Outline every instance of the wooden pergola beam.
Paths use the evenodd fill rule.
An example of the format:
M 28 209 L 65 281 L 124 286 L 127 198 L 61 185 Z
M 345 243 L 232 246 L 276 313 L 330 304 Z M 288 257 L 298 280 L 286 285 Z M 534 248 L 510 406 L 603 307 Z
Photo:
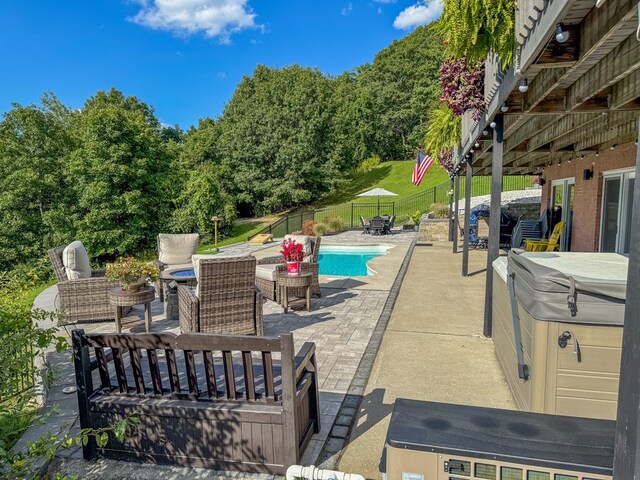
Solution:
M 612 130 L 633 120 L 633 115 L 624 113 L 616 113 L 607 115 L 600 116 L 579 128 L 574 129 L 568 134 L 558 138 L 551 143 L 551 151 L 557 151 L 570 145 L 575 145 L 575 151 L 582 151 L 585 147 L 577 146 L 586 139 L 592 138 L 596 135 L 606 131 Z
M 633 73 L 640 68 L 640 44 L 634 36 L 628 36 L 620 45 L 615 48 L 567 89 L 567 101 L 566 106 L 568 110 L 573 110 L 605 89 L 614 85 Z
M 576 115 L 567 115 L 560 118 L 556 121 L 545 128 L 537 134 L 532 136 L 528 141 L 529 151 L 533 151 L 545 145 L 549 144 L 557 139 L 574 131 L 582 128 L 586 125 L 602 117 L 604 114 L 583 113 Z
M 633 104 L 637 105 L 637 101 L 640 96 L 640 68 L 613 86 L 612 90 L 610 103 L 612 109 L 623 109 L 633 103 Z

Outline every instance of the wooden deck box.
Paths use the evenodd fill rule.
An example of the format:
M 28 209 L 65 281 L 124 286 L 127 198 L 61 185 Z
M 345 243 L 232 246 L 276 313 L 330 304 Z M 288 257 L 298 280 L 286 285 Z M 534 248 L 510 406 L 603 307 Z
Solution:
M 78 392 L 80 427 L 94 429 L 112 427 L 125 417 L 136 416 L 140 422 L 132 426 L 122 443 L 110 434 L 108 443 L 100 449 L 92 438 L 83 448 L 83 457 L 88 460 L 100 456 L 116 459 L 209 468 L 226 471 L 283 474 L 288 466 L 298 463 L 311 436 L 320 430 L 320 422 L 315 345 L 309 342 L 294 356 L 292 334 L 286 334 L 278 338 L 205 334 L 201 333 L 176 335 L 170 333 L 120 334 L 85 334 L 80 330 L 73 330 L 73 344 Z

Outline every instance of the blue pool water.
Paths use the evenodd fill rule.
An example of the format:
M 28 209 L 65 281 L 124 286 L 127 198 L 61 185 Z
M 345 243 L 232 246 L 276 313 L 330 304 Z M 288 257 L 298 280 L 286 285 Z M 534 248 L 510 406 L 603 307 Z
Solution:
M 319 273 L 323 275 L 350 276 L 366 276 L 373 273 L 367 268 L 367 262 L 372 259 L 378 256 L 385 255 L 389 247 L 382 245 L 372 245 L 368 246 L 321 246 L 318 259 L 319 263 Z

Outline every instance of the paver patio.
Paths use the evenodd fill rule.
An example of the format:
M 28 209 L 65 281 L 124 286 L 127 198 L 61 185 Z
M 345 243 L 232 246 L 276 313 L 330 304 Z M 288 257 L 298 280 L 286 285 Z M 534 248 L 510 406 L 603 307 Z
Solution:
M 395 264 L 393 278 L 386 282 L 387 289 L 367 288 L 366 282 L 354 282 L 350 286 L 331 277 L 321 278 L 322 298 L 312 300 L 312 312 L 300 309 L 291 310 L 286 315 L 280 306 L 270 300 L 264 304 L 264 325 L 265 335 L 277 335 L 287 332 L 293 332 L 296 349 L 308 340 L 316 343 L 321 396 L 321 432 L 313 436 L 301 463 L 310 464 L 317 462 L 330 433 L 344 437 L 348 432 L 348 425 L 336 425 L 332 431 L 332 426 L 341 407 L 345 408 L 343 402 L 357 374 L 362 375 L 358 369 L 389 297 L 390 287 L 415 235 L 411 232 L 381 238 L 349 232 L 342 237 L 338 235 L 331 237 L 332 243 L 395 243 L 399 248 L 397 258 L 392 259 Z M 50 360 L 57 374 L 57 380 L 52 387 L 50 399 L 58 404 L 59 412 L 50 419 L 50 424 L 31 432 L 35 438 L 44 428 L 74 423 L 77 429 L 76 396 L 62 394 L 62 388 L 76 384 L 68 353 L 61 355 L 50 354 Z M 102 471 L 98 478 L 103 478 L 110 471 L 118 471 L 102 466 L 104 460 L 87 465 L 80 461 L 80 448 L 62 452 L 61 457 L 66 459 L 65 469 L 97 469 Z M 167 331 L 179 333 L 178 321 L 169 321 L 165 318 L 162 304 L 157 300 L 152 303 L 152 331 Z M 123 332 L 144 332 L 142 307 L 138 305 L 123 320 Z M 67 333 L 73 328 L 82 328 L 88 332 L 114 332 L 113 322 L 85 323 L 66 327 Z M 51 288 L 37 299 L 36 307 L 51 309 L 55 298 L 55 288 Z M 256 252 L 257 256 L 269 254 L 258 250 L 266 248 L 243 244 L 227 249 L 235 253 Z M 198 478 L 208 478 L 206 471 L 201 471 Z M 81 475 L 91 475 L 90 470 L 83 470 Z

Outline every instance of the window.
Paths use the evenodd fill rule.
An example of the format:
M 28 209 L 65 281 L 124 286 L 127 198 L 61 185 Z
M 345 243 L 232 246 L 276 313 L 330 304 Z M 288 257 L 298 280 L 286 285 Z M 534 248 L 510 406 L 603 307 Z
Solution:
M 605 173 L 603 180 L 603 189 L 601 214 L 600 247 L 601 252 L 629 253 L 630 245 L 630 227 L 635 179 L 635 173 L 633 169 Z

